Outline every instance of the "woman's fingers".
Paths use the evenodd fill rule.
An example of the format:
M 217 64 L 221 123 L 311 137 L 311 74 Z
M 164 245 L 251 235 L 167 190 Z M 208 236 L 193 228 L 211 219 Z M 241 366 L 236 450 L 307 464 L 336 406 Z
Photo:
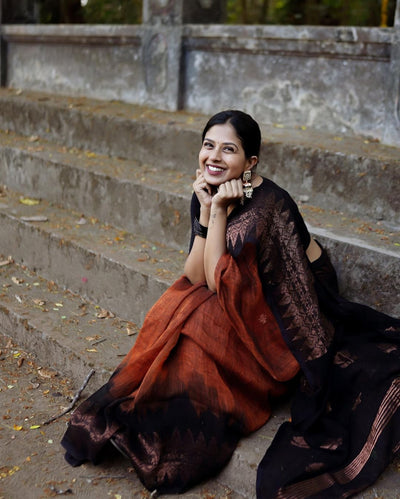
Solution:
M 241 198 L 243 195 L 243 190 L 242 181 L 234 179 L 220 185 L 218 188 L 218 196 L 223 200 L 233 200 Z

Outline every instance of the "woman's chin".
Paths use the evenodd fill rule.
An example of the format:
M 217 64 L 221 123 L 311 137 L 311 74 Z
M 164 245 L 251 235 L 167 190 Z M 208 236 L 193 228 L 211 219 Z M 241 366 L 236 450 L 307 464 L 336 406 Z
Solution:
M 206 174 L 204 177 L 207 183 L 210 185 L 217 187 L 226 181 L 222 175 L 218 175 Z

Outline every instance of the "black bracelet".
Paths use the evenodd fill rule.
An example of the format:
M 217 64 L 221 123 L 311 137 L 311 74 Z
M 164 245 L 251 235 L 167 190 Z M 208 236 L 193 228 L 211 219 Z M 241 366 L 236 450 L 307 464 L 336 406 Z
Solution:
M 200 223 L 197 218 L 194 218 L 193 226 L 193 230 L 194 234 L 203 238 L 207 238 L 208 228 L 200 224 Z

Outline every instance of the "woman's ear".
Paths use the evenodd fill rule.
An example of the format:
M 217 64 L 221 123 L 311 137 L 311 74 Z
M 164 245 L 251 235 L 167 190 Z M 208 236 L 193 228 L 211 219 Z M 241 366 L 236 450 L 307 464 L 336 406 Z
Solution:
M 248 160 L 249 164 L 249 168 L 248 169 L 252 170 L 257 166 L 258 162 L 258 157 L 256 156 L 251 156 Z

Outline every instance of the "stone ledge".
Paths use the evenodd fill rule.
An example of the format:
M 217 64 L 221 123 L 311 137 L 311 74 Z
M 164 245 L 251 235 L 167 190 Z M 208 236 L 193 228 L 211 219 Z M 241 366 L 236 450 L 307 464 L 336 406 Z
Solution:
M 7 42 L 16 43 L 49 43 L 76 44 L 128 45 L 140 45 L 144 29 L 141 25 L 135 26 L 105 25 L 61 25 L 2 25 L 2 36 Z
M 259 26 L 255 27 L 241 26 L 224 26 L 222 31 L 220 26 L 202 26 L 190 25 L 184 27 L 184 47 L 188 50 L 200 50 L 208 52 L 236 52 L 241 53 L 305 57 L 320 57 L 368 60 L 390 61 L 393 28 L 380 28 L 372 29 L 348 27 L 270 26 Z

